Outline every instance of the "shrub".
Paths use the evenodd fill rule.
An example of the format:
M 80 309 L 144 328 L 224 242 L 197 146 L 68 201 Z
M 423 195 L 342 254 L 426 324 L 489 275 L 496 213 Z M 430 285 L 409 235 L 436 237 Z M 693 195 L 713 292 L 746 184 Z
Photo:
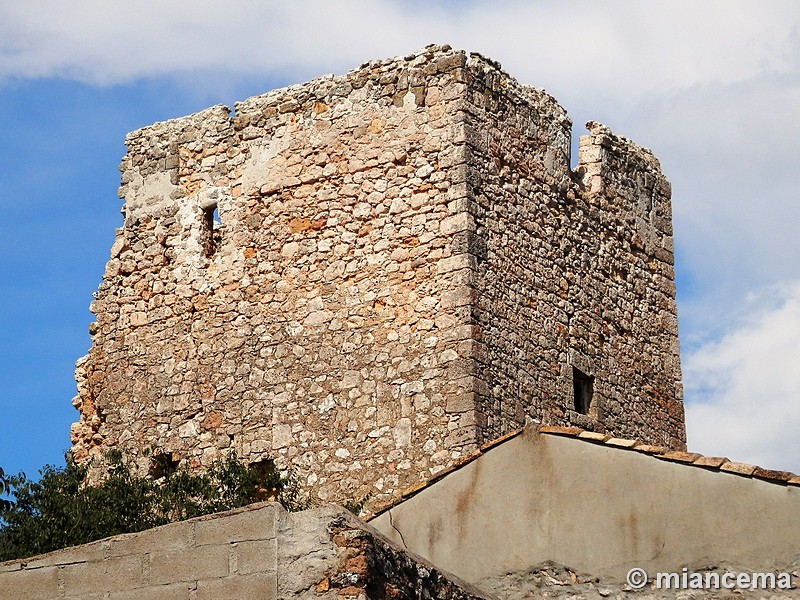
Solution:
M 191 473 L 184 467 L 169 469 L 158 479 L 138 476 L 119 454 L 109 454 L 107 458 L 107 474 L 99 484 L 87 484 L 88 466 L 76 464 L 68 454 L 63 469 L 48 465 L 41 470 L 39 481 L 30 481 L 23 473 L 8 477 L 0 468 L 0 494 L 9 493 L 12 500 L 0 500 L 0 561 L 22 558 L 119 534 L 139 531 L 170 522 L 244 506 L 261 500 L 272 499 L 279 501 L 289 510 L 299 510 L 298 488 L 294 480 L 280 477 L 271 460 L 246 466 L 233 455 L 217 460 L 204 473 Z

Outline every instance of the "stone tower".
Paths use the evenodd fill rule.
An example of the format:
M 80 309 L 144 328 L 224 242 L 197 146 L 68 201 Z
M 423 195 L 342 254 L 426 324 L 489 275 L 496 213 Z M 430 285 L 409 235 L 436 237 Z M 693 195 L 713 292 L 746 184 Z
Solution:
M 232 448 L 247 461 L 274 459 L 281 468 L 292 466 L 314 499 L 386 497 L 453 464 L 462 455 L 531 419 L 558 425 L 573 425 L 681 450 L 685 444 L 674 281 L 670 189 L 653 154 L 593 122 L 581 140 L 577 168 L 570 167 L 571 124 L 564 109 L 545 92 L 517 83 L 490 59 L 432 45 L 407 57 L 367 63 L 353 72 L 269 92 L 236 104 L 234 118 L 223 105 L 138 130 L 125 137 L 128 150 L 121 163 L 124 216 L 92 309 L 92 348 L 77 366 L 79 421 L 72 427 L 73 455 L 80 461 L 114 447 L 134 457 L 146 469 L 148 448 L 200 467 Z

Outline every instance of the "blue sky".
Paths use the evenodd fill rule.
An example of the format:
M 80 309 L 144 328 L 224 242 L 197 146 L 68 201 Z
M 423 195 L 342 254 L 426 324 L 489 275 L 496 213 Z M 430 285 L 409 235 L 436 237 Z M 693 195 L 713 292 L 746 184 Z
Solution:
M 131 2 L 33 0 L 0 4 L 0 464 L 7 472 L 34 472 L 45 463 L 62 463 L 74 411 L 73 363 L 88 350 L 91 295 L 99 283 L 120 216 L 116 194 L 125 133 L 142 126 L 329 73 L 342 73 L 368 60 L 403 54 L 435 41 L 478 52 L 500 61 L 515 78 L 549 91 L 566 107 L 580 136 L 583 122 L 592 118 L 654 150 L 673 186 L 680 321 L 690 449 L 800 472 L 800 385 L 800 246 L 796 230 L 800 216 L 795 157 L 800 136 L 800 5 L 791 1 L 664 1 L 436 3 L 370 1 L 304 2 L 136 0 Z

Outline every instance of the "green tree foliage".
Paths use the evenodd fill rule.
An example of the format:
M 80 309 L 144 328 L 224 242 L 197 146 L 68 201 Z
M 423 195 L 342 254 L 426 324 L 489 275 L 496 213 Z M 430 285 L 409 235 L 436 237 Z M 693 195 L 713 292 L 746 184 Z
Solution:
M 2 496 L 10 491 L 9 482 L 8 478 L 5 474 L 4 470 L 0 467 L 0 511 L 7 510 L 11 508 L 11 502 L 8 500 L 2 498 Z
M 91 485 L 86 482 L 88 467 L 75 463 L 68 454 L 65 468 L 46 467 L 40 471 L 40 481 L 31 481 L 22 473 L 9 477 L 0 469 L 0 494 L 8 493 L 13 500 L 0 502 L 0 561 L 22 558 L 119 534 L 139 531 L 166 523 L 239 507 L 262 500 L 273 499 L 279 501 L 289 510 L 299 510 L 298 489 L 294 480 L 281 478 L 270 461 L 246 466 L 232 455 L 217 461 L 204 473 L 191 473 L 184 467 L 167 466 L 157 478 L 137 476 L 119 454 L 110 454 L 108 458 L 107 475 L 99 484 Z

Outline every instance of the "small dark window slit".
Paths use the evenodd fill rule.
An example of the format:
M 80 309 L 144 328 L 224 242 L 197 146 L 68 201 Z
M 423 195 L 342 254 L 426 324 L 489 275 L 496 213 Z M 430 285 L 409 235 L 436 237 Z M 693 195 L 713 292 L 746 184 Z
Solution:
M 594 377 L 587 375 L 573 366 L 574 410 L 581 414 L 589 414 L 593 391 L 593 387 Z
M 157 452 L 151 459 L 149 469 L 149 475 L 154 479 L 159 479 L 163 477 L 168 476 L 177 471 L 180 461 L 173 459 L 172 455 L 167 453 Z
M 219 223 L 220 225 L 218 208 L 215 203 L 203 209 L 203 240 L 204 250 L 206 257 L 214 256 L 220 241 Z

